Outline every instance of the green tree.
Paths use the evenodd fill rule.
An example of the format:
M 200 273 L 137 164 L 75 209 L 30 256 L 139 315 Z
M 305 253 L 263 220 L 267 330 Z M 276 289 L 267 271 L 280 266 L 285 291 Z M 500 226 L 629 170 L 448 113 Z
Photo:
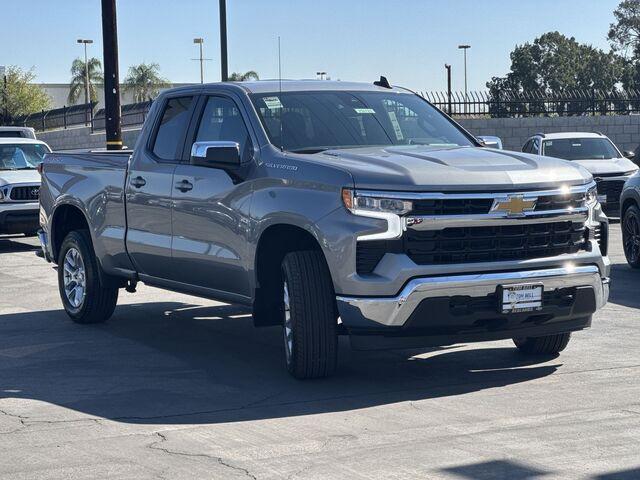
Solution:
M 517 46 L 511 54 L 511 71 L 504 77 L 495 77 L 486 85 L 489 89 L 495 91 L 505 86 L 517 91 L 528 91 L 537 90 L 551 93 L 571 89 L 599 89 L 608 90 L 613 89 L 623 76 L 624 64 L 622 58 L 613 52 L 605 52 L 590 45 L 578 43 L 573 37 L 567 37 L 557 32 L 549 32 L 529 43 Z
M 9 119 L 49 109 L 51 105 L 51 99 L 39 85 L 33 83 L 35 76 L 33 69 L 26 71 L 16 66 L 9 66 L 5 73 L 7 77 L 7 85 L 6 89 L 0 97 L 0 115 L 4 115 L 5 110 Z
M 621 53 L 625 60 L 625 67 L 622 79 L 622 82 L 625 88 L 638 88 L 640 85 L 640 1 L 636 0 L 624 0 L 618 6 L 614 12 L 616 22 L 611 24 L 609 29 L 608 38 L 614 51 Z
M 143 63 L 129 67 L 128 74 L 124 81 L 125 85 L 124 90 L 132 93 L 135 102 L 142 102 L 151 100 L 157 96 L 160 90 L 171 85 L 168 80 L 160 76 L 160 66 L 156 63 Z
M 251 70 L 243 73 L 233 72 L 229 77 L 229 81 L 236 81 L 240 82 L 254 80 L 259 80 L 259 76 L 257 72 Z
M 86 77 L 84 60 L 77 58 L 73 61 L 70 71 L 71 75 L 71 80 L 69 86 L 68 102 L 73 105 L 80 102 L 85 103 L 85 87 Z M 103 84 L 103 79 L 101 62 L 97 58 L 93 57 L 88 59 L 87 66 L 89 85 L 89 97 L 91 102 L 97 101 L 97 91 L 96 86 Z

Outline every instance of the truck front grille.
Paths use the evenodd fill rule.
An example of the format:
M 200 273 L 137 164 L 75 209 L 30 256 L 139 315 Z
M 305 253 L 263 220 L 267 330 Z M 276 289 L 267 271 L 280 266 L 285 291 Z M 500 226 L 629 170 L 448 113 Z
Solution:
M 11 188 L 9 196 L 10 200 L 19 201 L 37 201 L 39 197 L 39 186 L 35 185 L 33 186 L 15 186 Z
M 410 229 L 400 239 L 381 241 L 362 241 L 357 243 L 357 270 L 359 274 L 367 274 L 373 271 L 385 253 L 404 253 L 418 265 L 429 265 L 508 261 L 552 257 L 564 254 L 572 254 L 588 248 L 585 241 L 585 227 L 583 222 L 564 221 L 559 222 L 524 224 L 515 224 L 479 227 L 461 227 L 422 231 Z
M 620 198 L 625 182 L 624 180 L 601 180 L 597 182 L 597 187 L 598 195 L 607 195 L 606 204 L 607 206 L 611 206 L 619 204 Z
M 494 198 L 435 198 L 433 199 L 422 199 L 414 200 L 413 205 L 413 209 L 409 215 L 437 216 L 458 215 L 480 215 L 489 213 L 494 202 Z M 550 211 L 582 208 L 585 204 L 585 192 L 575 192 L 577 193 L 564 194 L 542 195 L 537 197 L 535 211 Z

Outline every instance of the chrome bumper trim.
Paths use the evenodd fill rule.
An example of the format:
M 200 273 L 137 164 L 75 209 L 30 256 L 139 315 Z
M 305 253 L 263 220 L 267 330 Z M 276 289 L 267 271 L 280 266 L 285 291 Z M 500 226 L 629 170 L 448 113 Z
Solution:
M 48 253 L 47 248 L 47 236 L 46 232 L 42 229 L 39 229 L 37 233 L 41 249 L 42 255 L 47 262 L 51 262 L 51 259 Z
M 376 297 L 378 298 L 338 296 L 336 298 L 342 322 L 348 325 L 364 326 L 373 322 L 382 326 L 403 326 L 420 302 L 427 298 L 456 296 L 460 295 L 478 297 L 485 296 L 495 292 L 498 285 L 507 285 L 525 282 L 538 282 L 543 283 L 545 291 L 559 288 L 589 286 L 593 287 L 596 297 L 596 305 L 599 310 L 607 302 L 609 294 L 609 279 L 601 277 L 598 267 L 594 265 L 576 266 L 569 265 L 564 267 L 538 270 L 475 274 L 438 277 L 416 278 L 409 282 L 396 297 Z

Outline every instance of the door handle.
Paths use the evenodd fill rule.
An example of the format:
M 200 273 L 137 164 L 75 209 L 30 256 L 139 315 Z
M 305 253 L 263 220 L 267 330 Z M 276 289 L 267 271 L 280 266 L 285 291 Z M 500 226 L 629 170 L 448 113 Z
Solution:
M 140 188 L 146 185 L 146 181 L 143 177 L 139 176 L 137 176 L 130 181 L 131 185 L 136 188 Z
M 193 184 L 187 180 L 185 179 L 176 184 L 175 188 L 183 193 L 189 191 L 193 189 Z

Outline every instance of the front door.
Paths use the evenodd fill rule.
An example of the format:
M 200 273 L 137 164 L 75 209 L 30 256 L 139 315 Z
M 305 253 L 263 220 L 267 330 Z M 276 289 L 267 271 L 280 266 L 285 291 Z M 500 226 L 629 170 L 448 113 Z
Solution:
M 173 195 L 173 260 L 175 279 L 183 283 L 228 293 L 249 296 L 249 286 L 245 258 L 248 218 L 251 196 L 250 185 L 220 169 L 182 164 L 175 169 Z M 239 108 L 231 98 L 223 96 L 209 96 L 206 101 L 193 141 L 233 141 L 239 144 L 242 163 L 250 162 L 253 157 L 253 144 Z
M 135 153 L 129 171 L 126 188 L 127 202 L 127 249 L 139 273 L 166 279 L 171 278 L 171 254 L 172 226 L 171 222 L 173 181 L 174 172 L 181 159 L 185 135 L 192 114 L 195 101 L 191 95 L 167 99 L 152 142 L 148 145 L 140 147 Z

